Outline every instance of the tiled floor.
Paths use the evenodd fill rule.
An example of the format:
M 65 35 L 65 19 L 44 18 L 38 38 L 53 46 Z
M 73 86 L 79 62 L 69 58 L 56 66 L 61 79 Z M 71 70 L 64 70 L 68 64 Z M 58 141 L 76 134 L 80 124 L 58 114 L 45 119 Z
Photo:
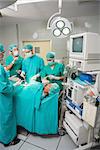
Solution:
M 45 138 L 38 136 L 33 135 L 31 134 L 25 135 L 19 134 L 19 136 L 17 136 L 21 139 L 20 143 L 16 144 L 18 145 L 7 147 L 6 149 L 1 143 L 0 146 L 0 150 L 73 150 L 77 147 L 76 146 L 73 142 L 69 136 L 69 135 L 66 134 L 65 136 L 55 137 L 50 138 L 49 136 L 49 138 Z M 100 150 L 100 149 L 93 149 L 96 150 Z
M 6 149 L 1 143 L 0 146 L 0 150 L 72 150 L 76 147 L 75 145 L 68 135 L 67 135 L 60 137 L 48 137 L 50 138 L 37 136 L 31 134 L 25 135 L 19 134 L 19 136 L 17 136 L 21 139 L 20 143 L 16 144 L 18 145 L 7 147 Z

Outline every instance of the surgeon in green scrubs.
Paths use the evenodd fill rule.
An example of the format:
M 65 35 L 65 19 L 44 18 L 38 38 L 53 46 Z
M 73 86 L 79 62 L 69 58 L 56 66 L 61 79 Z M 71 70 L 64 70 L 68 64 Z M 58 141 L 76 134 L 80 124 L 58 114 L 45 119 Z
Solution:
M 16 134 L 16 120 L 14 110 L 13 95 L 12 95 L 14 88 L 14 87 L 10 82 L 8 79 L 8 77 L 4 68 L 1 64 L 1 60 L 3 59 L 4 55 L 4 47 L 1 43 L 0 46 L 0 142 L 4 144 L 4 146 L 14 145 L 18 143 L 21 140 L 17 139 Z
M 53 52 L 48 52 L 46 56 L 48 64 L 48 65 L 45 66 L 43 70 L 42 70 L 40 74 L 41 74 L 42 80 L 44 78 L 48 80 L 49 80 L 50 83 L 57 83 L 62 91 L 63 88 L 62 83 L 62 82 L 64 78 L 63 71 L 64 73 L 64 65 L 60 63 L 55 62 L 55 53 Z
M 40 57 L 36 55 L 33 49 L 33 46 L 30 44 L 24 46 L 25 56 L 26 57 L 23 61 L 22 66 L 22 72 L 21 76 L 23 77 L 24 76 L 26 80 L 26 82 L 30 82 L 33 78 L 34 81 L 36 79 L 41 75 L 39 74 L 40 72 L 44 67 L 44 60 Z
M 13 44 L 9 46 L 9 50 L 11 54 L 12 55 L 9 55 L 6 59 L 6 70 L 10 72 L 10 76 L 17 75 L 17 71 L 22 69 L 22 63 L 23 59 L 20 55 L 19 57 L 19 51 L 17 45 Z
M 64 73 L 63 75 L 64 71 L 64 65 L 61 63 L 59 63 L 55 62 L 55 53 L 53 52 L 48 52 L 46 56 L 48 64 L 47 64 L 41 72 L 40 74 L 42 79 L 42 82 L 47 82 L 47 84 L 49 80 L 49 83 L 57 83 L 59 86 L 61 92 L 63 90 L 63 86 L 62 84 L 64 77 Z M 61 112 L 61 108 L 62 98 L 60 97 L 58 101 L 58 119 L 60 119 Z

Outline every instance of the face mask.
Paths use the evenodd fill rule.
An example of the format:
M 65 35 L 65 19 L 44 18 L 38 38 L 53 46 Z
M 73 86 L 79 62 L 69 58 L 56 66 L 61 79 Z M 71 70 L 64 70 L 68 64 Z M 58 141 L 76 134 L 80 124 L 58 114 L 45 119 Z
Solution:
M 53 66 L 51 65 L 55 65 L 55 62 L 48 62 L 48 65 Z
M 15 57 L 19 55 L 18 51 L 14 51 L 13 54 Z
M 25 53 L 25 58 L 28 58 L 33 56 L 32 52 L 28 52 L 30 53 Z

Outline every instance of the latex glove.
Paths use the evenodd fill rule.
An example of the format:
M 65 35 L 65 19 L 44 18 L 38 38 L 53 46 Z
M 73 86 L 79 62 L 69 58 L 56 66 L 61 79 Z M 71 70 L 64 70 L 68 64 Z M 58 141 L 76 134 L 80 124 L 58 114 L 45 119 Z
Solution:
M 15 71 L 19 74 L 21 74 L 22 71 L 21 70 L 17 70 Z
M 41 75 L 37 74 L 35 75 L 31 78 L 31 82 L 33 80 L 35 80 Z
M 14 57 L 14 61 L 13 59 L 12 64 L 14 64 L 17 59 L 18 61 L 18 57 Z
M 22 80 L 20 80 L 13 85 L 15 86 L 19 86 L 22 82 Z
M 59 80 L 60 78 L 56 76 L 52 75 L 47 76 L 52 80 Z
M 29 80 L 32 81 L 37 79 L 37 76 L 35 75 Z
M 28 85 L 28 83 L 26 82 L 22 85 L 25 87 L 29 86 Z
M 55 76 L 54 75 L 50 75 L 47 77 L 51 80 L 54 79 Z
M 6 70 L 7 70 L 5 66 L 4 68 Z
M 49 80 L 48 80 L 44 78 L 43 80 L 42 78 L 42 83 L 45 85 L 49 83 Z
M 22 71 L 20 75 L 25 81 L 25 73 Z
M 9 76 L 9 80 L 13 81 L 14 82 L 18 82 L 20 79 L 15 75 L 10 77 Z
M 14 57 L 14 61 L 18 60 L 18 57 Z

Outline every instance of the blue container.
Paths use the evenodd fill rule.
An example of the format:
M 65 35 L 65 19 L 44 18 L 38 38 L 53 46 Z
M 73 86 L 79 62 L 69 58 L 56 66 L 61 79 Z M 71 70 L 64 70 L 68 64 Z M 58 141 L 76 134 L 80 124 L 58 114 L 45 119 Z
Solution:
M 93 83 L 93 80 L 92 75 L 83 73 L 81 74 L 80 74 L 79 78 L 81 79 L 79 80 L 86 81 L 87 81 L 91 83 L 92 81 Z

